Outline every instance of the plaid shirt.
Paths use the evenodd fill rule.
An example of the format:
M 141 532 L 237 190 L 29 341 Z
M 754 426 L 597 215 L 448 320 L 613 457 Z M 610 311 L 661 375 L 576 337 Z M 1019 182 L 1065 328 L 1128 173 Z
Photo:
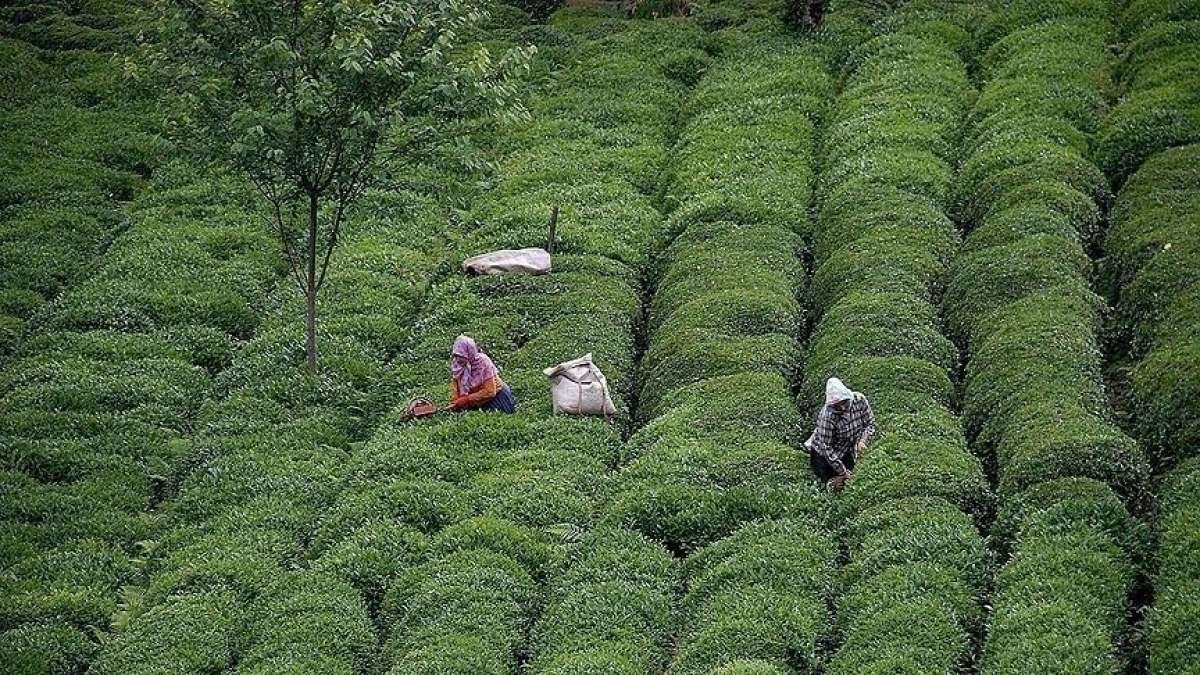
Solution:
M 817 413 L 814 432 L 806 444 L 811 452 L 815 452 L 822 457 L 841 475 L 847 472 L 841 458 L 854 451 L 857 442 L 869 440 L 875 432 L 875 419 L 868 400 L 865 396 L 856 392 L 847 411 L 839 412 L 826 405 Z

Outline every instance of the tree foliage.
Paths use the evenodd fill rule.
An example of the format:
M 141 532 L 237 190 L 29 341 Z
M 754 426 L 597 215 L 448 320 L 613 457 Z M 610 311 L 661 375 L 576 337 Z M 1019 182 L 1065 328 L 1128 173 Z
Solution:
M 316 366 L 316 299 L 351 205 L 378 180 L 384 162 L 419 162 L 431 149 L 461 138 L 469 121 L 489 113 L 520 114 L 515 77 L 526 67 L 533 48 L 515 47 L 496 57 L 472 41 L 475 27 L 487 16 L 480 0 L 162 0 L 158 6 L 161 30 L 149 64 L 169 77 L 185 103 L 181 128 L 211 156 L 243 171 L 270 207 L 268 219 L 279 238 L 292 273 L 307 302 L 309 368 Z

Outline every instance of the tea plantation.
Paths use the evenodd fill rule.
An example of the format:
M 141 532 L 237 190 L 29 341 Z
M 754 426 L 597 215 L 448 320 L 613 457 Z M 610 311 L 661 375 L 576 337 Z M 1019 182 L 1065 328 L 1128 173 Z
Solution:
M 537 48 L 517 86 L 528 114 L 486 118 L 464 109 L 471 139 L 413 162 L 394 159 L 348 214 L 319 299 L 320 370 L 306 368 L 304 307 L 261 196 L 238 170 L 204 159 L 180 131 L 184 99 L 150 76 L 155 4 L 144 0 L 19 0 L 0 6 L 0 673 L 230 673 L 636 675 L 1200 673 L 1200 0 L 829 0 L 817 29 L 789 25 L 789 0 L 487 1 L 472 46 Z M 841 492 L 814 479 L 803 445 L 832 376 L 869 396 L 879 431 Z M 413 398 L 446 402 L 450 346 L 459 333 L 475 337 L 515 392 L 518 413 L 405 414 Z M 554 414 L 543 368 L 591 352 L 607 376 L 618 411 L 613 419 Z M 545 245 L 550 211 L 559 213 L 551 275 L 463 276 L 458 263 L 482 251 Z M 385 12 L 450 4 L 374 3 Z

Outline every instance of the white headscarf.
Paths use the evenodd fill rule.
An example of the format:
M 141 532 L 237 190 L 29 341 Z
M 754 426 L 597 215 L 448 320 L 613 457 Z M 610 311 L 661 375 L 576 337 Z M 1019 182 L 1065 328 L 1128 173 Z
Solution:
M 835 377 L 831 377 L 827 381 L 825 389 L 825 405 L 832 405 L 840 401 L 854 398 L 854 392 L 844 385 L 841 380 Z

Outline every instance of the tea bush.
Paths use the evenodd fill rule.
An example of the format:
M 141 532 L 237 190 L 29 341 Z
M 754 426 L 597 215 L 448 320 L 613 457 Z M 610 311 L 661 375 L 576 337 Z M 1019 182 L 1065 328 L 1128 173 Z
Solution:
M 1200 100 L 1196 72 L 1183 64 L 1193 63 L 1200 52 L 1200 23 L 1193 10 L 1191 15 L 1184 14 L 1177 19 L 1169 14 L 1159 21 L 1130 12 L 1123 16 L 1122 27 L 1131 39 L 1116 72 L 1126 85 L 1124 96 L 1107 118 L 1097 141 L 1097 154 L 1102 166 L 1118 185 L 1132 175 L 1144 162 L 1163 150 L 1200 141 Z
M 91 665 L 90 671 L 100 673 L 154 673 L 163 671 L 184 672 L 222 670 L 232 666 L 240 643 L 245 634 L 247 618 L 235 595 L 227 590 L 176 596 L 133 620 L 128 627 L 109 644 Z
M 847 80 L 834 105 L 825 139 L 819 226 L 813 234 L 815 325 L 809 342 L 799 400 L 803 411 L 815 411 L 823 404 L 825 379 L 835 375 L 870 398 L 879 430 L 833 509 L 833 521 L 847 524 L 841 534 L 849 559 L 834 587 L 840 608 L 836 630 L 841 643 L 826 669 L 837 673 L 889 671 L 952 672 L 970 655 L 971 632 L 980 624 L 979 600 L 990 571 L 990 558 L 976 529 L 991 511 L 990 492 L 979 461 L 968 452 L 960 424 L 951 411 L 954 396 L 950 375 L 959 360 L 956 347 L 943 333 L 936 305 L 960 241 L 946 213 L 952 204 L 959 127 L 973 95 L 962 59 L 946 39 L 954 30 L 921 32 L 919 14 L 898 13 L 874 25 L 878 35 L 854 47 L 842 64 Z M 934 589 L 913 580 L 919 573 L 936 573 L 941 581 Z M 884 587 L 883 582 L 901 579 L 909 589 Z M 863 7 L 865 18 L 877 10 Z
M 321 554 L 311 565 L 314 570 L 341 578 L 352 584 L 362 597 L 370 612 L 377 613 L 382 603 L 384 593 L 399 574 L 421 562 L 429 556 L 431 549 L 428 537 L 410 526 L 385 522 L 361 526 L 343 538 L 338 544 Z
M 726 538 L 707 546 L 688 558 L 685 567 L 688 579 L 683 604 L 686 617 L 678 653 L 668 673 L 708 673 L 742 659 L 756 659 L 767 663 L 809 670 L 817 663 L 818 643 L 826 633 L 828 622 L 826 604 L 833 577 L 835 550 L 829 534 L 801 519 L 780 519 L 748 524 Z
M 527 571 L 511 558 L 498 553 L 482 551 L 461 551 L 431 561 L 400 576 L 385 595 L 382 610 L 383 624 L 388 627 L 390 637 L 385 648 L 399 672 L 405 669 L 416 651 L 448 639 L 478 637 L 492 658 L 515 667 L 515 653 L 523 641 L 535 596 L 535 586 Z M 420 671 L 421 665 L 419 657 L 414 665 Z
M 1114 207 L 1113 226 L 1106 241 L 1108 274 L 1117 297 L 1116 330 L 1136 360 L 1130 375 L 1136 431 L 1162 467 L 1195 455 L 1195 442 L 1200 436 L 1193 414 L 1200 393 L 1195 384 L 1196 325 L 1200 318 L 1200 277 L 1196 276 L 1197 250 L 1192 243 L 1198 224 L 1194 208 L 1200 196 L 1195 180 L 1199 146 L 1193 145 L 1164 151 L 1153 157 L 1126 182 Z
M 241 654 L 238 667 L 253 672 L 300 672 L 318 662 L 322 672 L 360 672 L 371 667 L 376 646 L 374 630 L 365 607 L 353 589 L 343 581 L 313 573 L 297 572 L 278 579 L 265 591 L 261 600 L 252 608 L 245 651 Z
M 1034 667 L 1071 668 L 1079 664 L 1099 670 L 1110 670 L 1119 658 L 1117 647 L 1125 628 L 1126 597 L 1149 546 L 1146 527 L 1130 516 L 1123 503 L 1106 484 L 1091 479 L 1064 478 L 1041 483 L 1004 502 L 992 532 L 1002 558 L 1010 559 L 996 579 L 995 612 L 982 658 L 987 672 L 1025 672 Z
M 0 633 L 0 657 L 7 666 L 18 672 L 79 672 L 93 658 L 97 648 L 89 636 L 79 629 L 60 622 L 48 623 L 30 623 Z
M 219 590 L 233 591 L 241 601 L 252 602 L 274 583 L 284 567 L 296 567 L 301 560 L 300 548 L 280 533 L 267 530 L 217 531 L 200 531 L 177 530 L 160 540 L 153 560 L 147 562 L 147 573 L 152 579 L 145 587 L 138 602 L 129 611 L 135 617 L 175 596 Z
M 1110 670 L 1117 657 L 1117 641 L 1124 629 L 1125 601 L 1133 579 L 1133 567 L 1120 549 L 1108 538 L 1098 535 L 1085 524 L 1070 530 L 1060 529 L 1050 536 L 1039 533 L 1036 515 L 1019 539 L 1014 559 L 998 574 L 994 613 L 983 657 L 985 672 L 1009 673 L 1026 672 L 1032 667 L 1069 668 L 1080 666 L 1103 671 Z
M 572 673 L 595 672 L 638 673 L 662 669 L 666 659 L 673 628 L 673 601 L 678 581 L 678 570 L 668 550 L 630 530 L 600 527 L 588 534 L 578 545 L 559 573 L 555 574 L 546 592 L 547 603 L 532 633 L 530 671 L 536 673 Z
M 691 551 L 736 529 L 741 523 L 758 518 L 776 518 L 814 514 L 818 508 L 815 491 L 808 485 L 808 468 L 790 446 L 769 442 L 727 443 L 719 438 L 677 442 L 660 441 L 643 457 L 632 463 L 622 472 L 616 494 L 606 508 L 605 517 L 628 527 L 634 528 L 678 551 Z
M 1060 478 L 1040 483 L 1005 501 L 998 512 L 991 532 L 993 546 L 1001 556 L 1007 555 L 1025 523 L 1035 514 L 1039 515 L 1048 531 L 1058 527 L 1070 528 L 1079 523 L 1084 523 L 1117 543 L 1130 558 L 1136 561 L 1145 561 L 1150 553 L 1150 533 L 1144 524 L 1130 515 L 1124 503 L 1104 482 L 1088 478 Z
M 1189 629 L 1196 617 L 1195 596 L 1200 559 L 1197 555 L 1197 518 L 1200 512 L 1200 463 L 1190 459 L 1169 473 L 1161 486 L 1156 525 L 1159 540 L 1158 567 L 1155 575 L 1156 601 L 1149 618 L 1150 636 L 1149 671 L 1156 674 L 1185 671 L 1197 664 L 1196 637 Z
M 971 112 L 968 151 L 960 170 L 955 208 L 968 231 L 963 255 L 953 267 L 943 305 L 955 336 L 971 350 L 966 369 L 963 407 L 966 426 L 981 453 L 995 458 L 1000 509 L 992 535 L 1003 565 L 995 580 L 994 611 L 982 655 L 983 673 L 1071 670 L 1116 671 L 1127 600 L 1135 576 L 1133 522 L 1117 493 L 1134 505 L 1144 499 L 1148 468 L 1143 452 L 1109 418 L 1102 377 L 1099 332 L 1104 302 L 1089 289 L 1091 268 L 1087 253 L 1100 233 L 1099 211 L 1109 198 L 1105 177 L 1092 162 L 1086 138 L 1098 128 L 1110 84 L 1107 47 L 1114 33 L 1105 8 L 1086 2 L 1007 5 L 981 33 L 981 66 L 988 81 Z
M 777 373 L 751 373 L 708 378 L 675 390 L 663 400 L 663 412 L 639 429 L 623 447 L 624 459 L 631 460 L 640 457 L 656 444 L 694 440 L 710 440 L 731 446 L 749 442 L 771 441 L 788 445 L 795 437 L 795 411 L 787 389 L 787 381 Z

